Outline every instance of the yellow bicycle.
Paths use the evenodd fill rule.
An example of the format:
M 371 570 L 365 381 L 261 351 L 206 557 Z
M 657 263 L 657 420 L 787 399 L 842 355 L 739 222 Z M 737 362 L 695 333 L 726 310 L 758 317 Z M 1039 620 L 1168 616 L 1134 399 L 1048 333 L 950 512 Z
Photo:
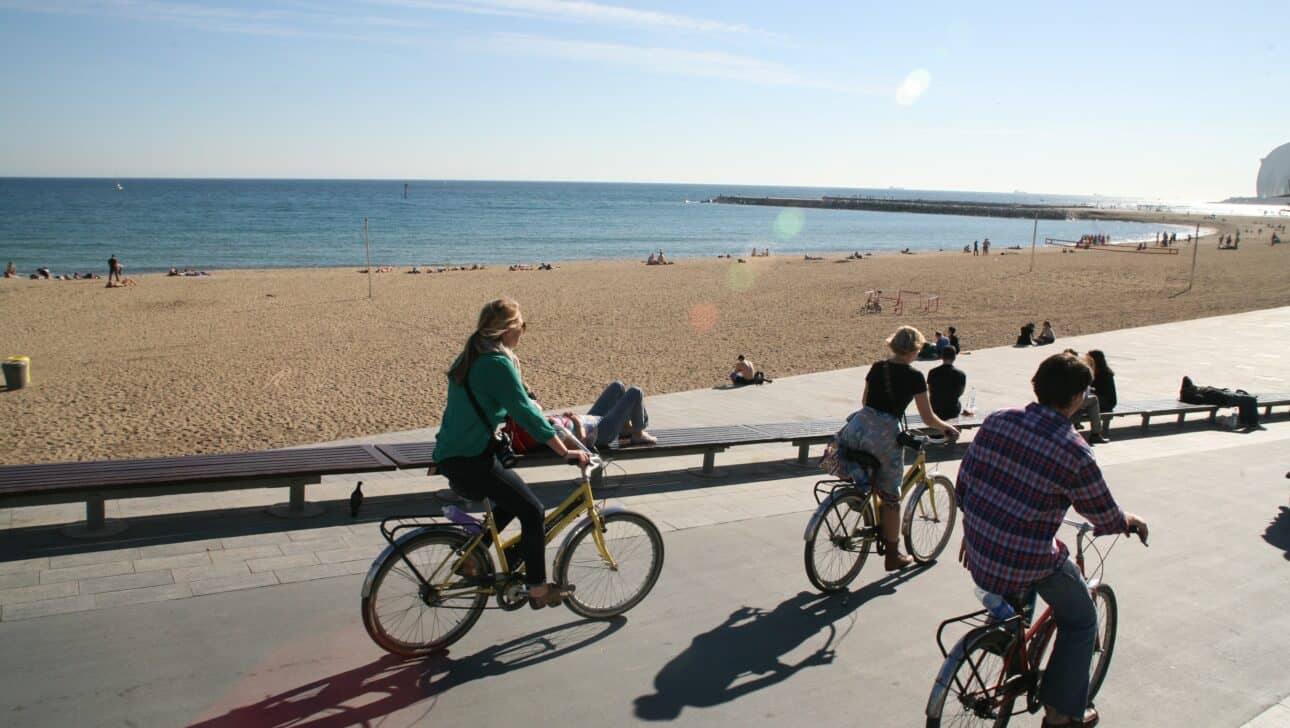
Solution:
M 856 483 L 849 480 L 826 480 L 815 483 L 815 496 L 819 505 L 805 528 L 804 564 L 808 578 L 817 589 L 826 592 L 842 591 L 857 577 L 873 545 L 880 555 L 886 550 L 880 537 L 876 512 L 881 503 L 879 491 L 866 483 Z M 900 490 L 901 499 L 905 503 L 902 521 L 903 539 L 908 553 L 919 563 L 931 562 L 945 549 L 957 518 L 957 505 L 953 482 L 943 474 L 928 472 L 924 449 L 925 445 L 945 442 L 942 438 L 904 431 L 897 440 L 906 448 L 916 450 L 917 456 L 904 475 Z M 877 460 L 866 453 L 857 453 L 857 457 L 862 460 L 867 457 L 871 476 L 877 470 Z
M 384 519 L 379 528 L 389 544 L 373 564 L 363 584 L 361 606 L 364 625 L 374 642 L 391 653 L 411 657 L 441 651 L 465 635 L 482 615 L 488 597 L 494 596 L 499 608 L 509 611 L 523 607 L 528 601 L 522 570 L 508 563 L 508 553 L 517 553 L 519 534 L 503 542 L 496 527 L 491 505 L 485 500 L 486 515 L 482 522 L 458 511 L 449 523 L 425 520 L 430 517 Z M 563 503 L 547 514 L 543 525 L 547 544 L 576 521 L 560 545 L 554 560 L 554 580 L 557 585 L 577 588 L 563 603 L 580 616 L 602 619 L 620 615 L 638 604 L 653 588 L 662 570 L 664 551 L 660 530 L 646 516 L 618 507 L 598 508 L 588 473 L 606 464 L 593 454 L 591 466 L 582 470 L 581 482 Z M 485 538 L 495 551 L 491 555 Z

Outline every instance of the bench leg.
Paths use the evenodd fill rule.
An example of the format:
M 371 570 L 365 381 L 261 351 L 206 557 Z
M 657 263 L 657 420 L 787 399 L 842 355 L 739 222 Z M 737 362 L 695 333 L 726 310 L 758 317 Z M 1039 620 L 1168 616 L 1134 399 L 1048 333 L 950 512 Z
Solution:
M 313 517 L 321 514 L 324 510 L 321 505 L 305 501 L 305 486 L 311 483 L 307 481 L 300 481 L 289 484 L 289 502 L 285 504 L 277 504 L 269 508 L 269 514 L 283 518 L 300 518 Z
M 1184 424 L 1185 413 L 1180 412 L 1177 416 L 1176 424 L 1180 427 Z
M 808 464 L 810 444 L 804 443 L 798 446 L 797 464 L 804 465 Z
M 1142 416 L 1142 422 L 1141 426 L 1142 430 L 1146 431 L 1149 427 L 1150 415 L 1144 414 Z
M 706 449 L 703 454 L 703 458 L 702 467 L 697 470 L 691 469 L 687 471 L 702 478 L 712 478 L 719 477 L 725 473 L 715 468 L 715 454 L 725 448 Z
M 105 498 L 100 495 L 93 494 L 86 497 L 86 519 L 84 523 L 70 525 L 61 529 L 65 536 L 78 539 L 90 539 L 107 537 L 119 534 L 126 529 L 126 523 L 120 520 L 108 521 L 106 517 Z

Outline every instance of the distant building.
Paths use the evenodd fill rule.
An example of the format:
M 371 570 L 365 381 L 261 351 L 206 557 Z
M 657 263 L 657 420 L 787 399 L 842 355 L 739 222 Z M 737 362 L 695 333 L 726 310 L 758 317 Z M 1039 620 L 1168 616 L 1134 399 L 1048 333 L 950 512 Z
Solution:
M 1290 142 L 1276 148 L 1263 160 L 1257 178 L 1256 191 L 1258 198 L 1290 197 Z

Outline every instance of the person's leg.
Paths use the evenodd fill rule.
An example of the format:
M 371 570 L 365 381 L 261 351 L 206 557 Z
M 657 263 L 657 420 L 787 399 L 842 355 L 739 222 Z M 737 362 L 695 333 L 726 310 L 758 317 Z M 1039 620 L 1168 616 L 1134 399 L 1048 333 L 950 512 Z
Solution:
M 526 566 L 525 582 L 530 585 L 543 584 L 546 580 L 545 564 L 544 509 L 541 503 L 517 474 L 512 470 L 503 468 L 496 458 L 492 458 L 492 464 L 481 490 L 494 504 L 494 518 L 499 519 L 499 512 L 506 513 L 508 523 L 512 514 L 519 519 L 521 526 L 520 553 Z M 502 526 L 499 520 L 499 531 Z
M 601 416 L 606 414 L 610 409 L 622 396 L 626 388 L 622 381 L 614 381 L 608 385 L 589 410 L 587 414 Z
M 612 406 L 602 415 L 602 419 L 597 428 L 596 445 L 601 446 L 615 442 L 626 427 L 630 427 L 631 432 L 639 432 L 647 421 L 645 415 L 643 403 L 643 393 L 638 387 L 631 387 L 626 389 Z
M 1093 435 L 1102 436 L 1103 425 L 1098 397 L 1093 394 L 1086 395 L 1083 410 L 1087 415 L 1089 419 L 1090 430 Z
M 1052 653 L 1038 693 L 1043 704 L 1059 715 L 1082 720 L 1088 705 L 1089 673 L 1097 630 L 1097 614 L 1088 587 L 1075 563 L 1069 558 L 1055 573 L 1035 583 L 1036 592 L 1052 607 L 1057 630 Z

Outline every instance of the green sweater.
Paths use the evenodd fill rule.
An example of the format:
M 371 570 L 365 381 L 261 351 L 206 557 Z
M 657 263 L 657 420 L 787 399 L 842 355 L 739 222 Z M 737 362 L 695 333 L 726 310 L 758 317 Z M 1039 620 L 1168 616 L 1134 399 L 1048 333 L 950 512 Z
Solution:
M 515 367 L 508 357 L 500 353 L 483 354 L 472 366 L 468 378 L 473 393 L 491 426 L 486 429 L 472 405 L 465 389 L 450 378 L 446 405 L 438 434 L 433 458 L 437 463 L 452 457 L 476 456 L 482 454 L 488 445 L 492 430 L 509 415 L 525 430 L 541 443 L 555 436 L 555 430 L 527 394 Z

